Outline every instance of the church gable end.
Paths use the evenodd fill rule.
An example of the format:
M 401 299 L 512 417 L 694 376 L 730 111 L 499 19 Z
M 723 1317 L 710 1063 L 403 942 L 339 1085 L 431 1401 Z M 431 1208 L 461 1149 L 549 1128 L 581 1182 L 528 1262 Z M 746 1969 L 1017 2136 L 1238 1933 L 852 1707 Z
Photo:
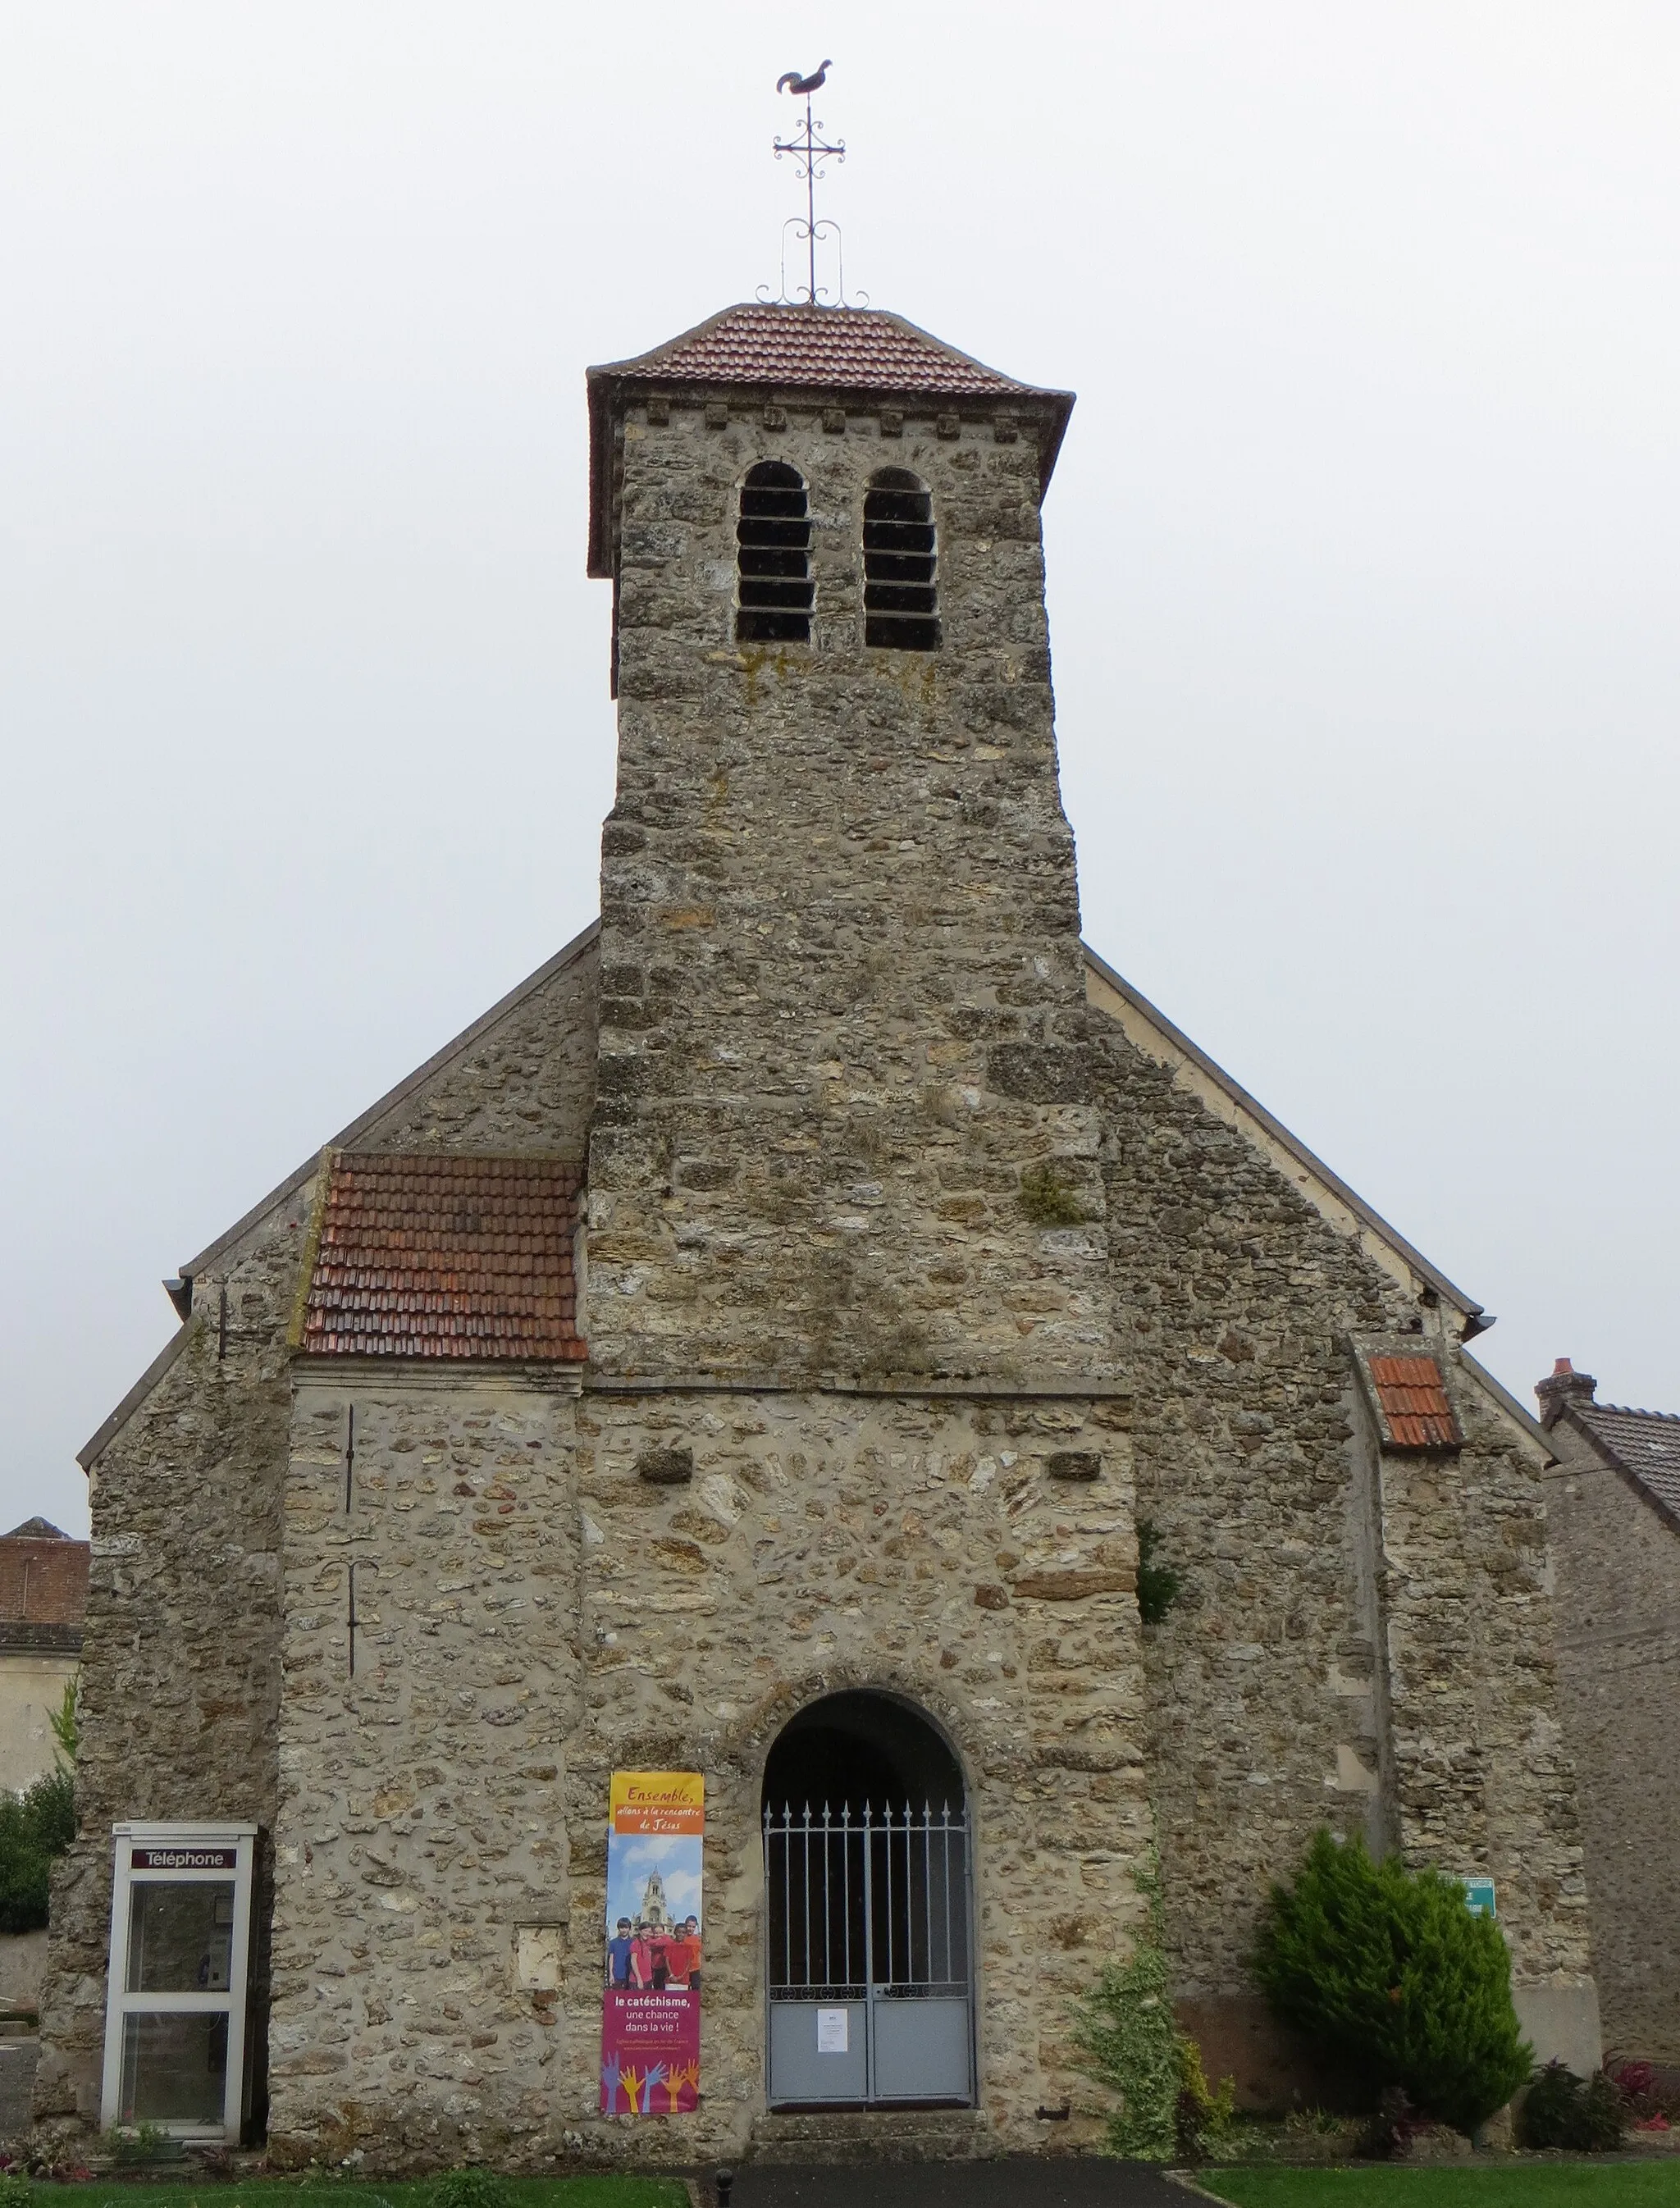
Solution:
M 941 2102 L 969 2148 L 1097 2148 L 1103 2122 L 1072 2039 L 1068 1993 L 1131 1951 L 1156 1837 L 1175 1978 L 1213 2069 L 1268 2090 L 1247 1963 L 1260 1900 L 1324 1823 L 1455 1874 L 1491 1875 L 1540 2051 L 1577 2053 L 1593 2036 L 1573 1791 L 1553 1706 L 1541 1436 L 1461 1353 L 1485 1316 L 1081 945 L 1074 848 L 1058 783 L 1040 510 L 1071 407 L 877 311 L 736 306 L 642 357 L 591 371 L 591 571 L 613 580 L 619 774 L 602 841 L 601 921 L 187 1268 L 181 1350 L 98 1439 L 82 1827 L 56 1916 L 41 2107 L 93 2124 L 114 1820 L 239 1817 L 261 1828 L 255 2024 L 276 2167 L 366 2156 L 366 2174 L 461 2161 L 734 2160 L 816 2098 Z M 601 2042 L 608 1802 L 620 1772 L 703 1775 L 703 1877 L 624 1891 L 626 1969 L 681 1904 L 705 2019 L 698 2095 L 626 2131 L 614 2100 L 632 2073 Z M 923 1907 L 924 1940 L 893 1945 L 891 1899 L 838 1977 L 765 1883 L 779 1820 L 781 1862 L 866 1874 Z M 1143 1532 L 1177 1592 L 1145 1624 L 1137 1598 Z M 928 1935 L 937 1817 L 943 1938 Z

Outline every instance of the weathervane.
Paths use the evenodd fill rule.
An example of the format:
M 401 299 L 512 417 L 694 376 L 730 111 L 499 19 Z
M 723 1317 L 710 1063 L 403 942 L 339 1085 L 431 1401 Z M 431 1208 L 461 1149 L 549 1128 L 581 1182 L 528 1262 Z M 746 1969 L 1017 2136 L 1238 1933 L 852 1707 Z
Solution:
M 843 141 L 830 143 L 822 139 L 823 123 L 813 114 L 812 97 L 824 84 L 832 62 L 826 58 L 809 76 L 790 70 L 779 78 L 776 89 L 805 99 L 803 128 L 788 139 L 772 141 L 776 159 L 790 154 L 807 188 L 807 213 L 804 219 L 790 218 L 783 226 L 781 302 L 791 303 L 787 280 L 788 233 L 806 248 L 807 283 L 802 297 L 805 304 L 845 303 L 840 225 L 828 219 L 816 219 L 813 189 L 828 159 L 844 160 L 846 150 Z M 828 299 L 827 287 L 819 288 L 816 280 L 817 245 L 831 238 L 835 244 L 838 277 L 836 297 Z

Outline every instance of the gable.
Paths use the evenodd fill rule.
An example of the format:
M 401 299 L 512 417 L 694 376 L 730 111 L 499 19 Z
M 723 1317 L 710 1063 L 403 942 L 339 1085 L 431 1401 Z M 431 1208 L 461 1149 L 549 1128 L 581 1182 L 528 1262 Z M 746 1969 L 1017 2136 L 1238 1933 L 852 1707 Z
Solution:
M 477 1149 L 515 1155 L 584 1157 L 594 1095 L 598 922 L 594 922 L 333 1137 L 327 1149 L 345 1152 Z M 183 1323 L 77 1455 L 84 1471 L 91 1467 L 166 1377 L 197 1328 L 231 1329 L 239 1338 L 284 1339 L 290 1319 L 322 1153 L 319 1150 L 180 1269 Z M 231 1316 L 214 1305 L 206 1291 L 229 1292 Z
M 1215 1117 L 1239 1132 L 1337 1232 L 1353 1241 L 1414 1299 L 1428 1289 L 1437 1298 L 1449 1333 L 1466 1341 L 1493 1323 L 1482 1307 L 1449 1280 L 1155 1007 L 1086 945 L 1087 1001 L 1114 1020 L 1140 1053 L 1171 1071 L 1175 1086 L 1197 1098 Z

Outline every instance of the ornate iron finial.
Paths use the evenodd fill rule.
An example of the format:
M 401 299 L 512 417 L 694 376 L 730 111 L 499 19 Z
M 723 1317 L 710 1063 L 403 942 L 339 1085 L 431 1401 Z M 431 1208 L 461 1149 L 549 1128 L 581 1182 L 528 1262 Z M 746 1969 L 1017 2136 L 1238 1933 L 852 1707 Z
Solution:
M 790 218 L 783 226 L 781 282 L 778 301 L 791 303 L 846 305 L 840 225 L 830 219 L 816 219 L 813 190 L 828 159 L 844 160 L 846 150 L 843 141 L 829 143 L 820 135 L 825 126 L 813 113 L 812 97 L 825 83 L 831 62 L 825 57 L 819 68 L 807 76 L 790 69 L 778 80 L 777 89 L 805 99 L 805 116 L 802 129 L 785 141 L 778 137 L 772 142 L 776 159 L 791 155 L 807 189 L 807 213 L 805 218 Z M 795 244 L 805 247 L 807 284 L 802 291 L 789 292 L 787 274 L 787 249 L 790 231 Z M 815 280 L 818 241 L 834 243 L 837 280 L 832 293 Z M 760 287 L 759 297 L 768 298 L 768 286 Z

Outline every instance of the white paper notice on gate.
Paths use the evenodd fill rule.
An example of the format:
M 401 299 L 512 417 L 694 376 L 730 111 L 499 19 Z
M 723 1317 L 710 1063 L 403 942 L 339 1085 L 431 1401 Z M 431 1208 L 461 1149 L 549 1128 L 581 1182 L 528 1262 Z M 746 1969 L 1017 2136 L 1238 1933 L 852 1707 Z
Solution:
M 817 2008 L 817 2051 L 819 2055 L 830 2054 L 846 2055 L 849 2050 L 849 2011 L 843 2007 L 820 2007 Z

